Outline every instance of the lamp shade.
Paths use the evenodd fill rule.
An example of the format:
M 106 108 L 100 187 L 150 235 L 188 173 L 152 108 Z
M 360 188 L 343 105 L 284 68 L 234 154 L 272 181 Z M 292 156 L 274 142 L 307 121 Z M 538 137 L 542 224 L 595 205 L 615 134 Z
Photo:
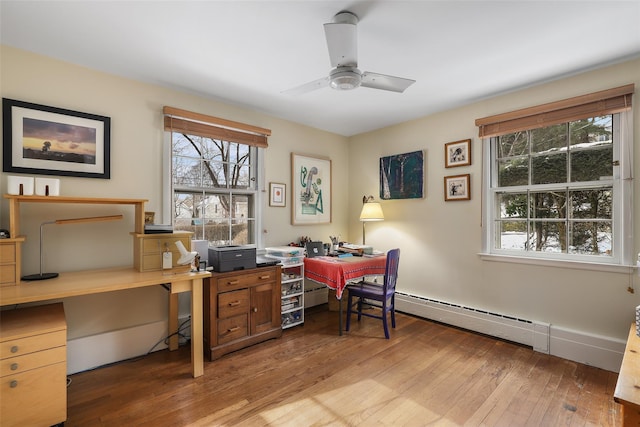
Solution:
M 384 215 L 380 203 L 376 202 L 369 202 L 363 204 L 362 210 L 360 216 L 360 221 L 380 221 L 384 220 Z

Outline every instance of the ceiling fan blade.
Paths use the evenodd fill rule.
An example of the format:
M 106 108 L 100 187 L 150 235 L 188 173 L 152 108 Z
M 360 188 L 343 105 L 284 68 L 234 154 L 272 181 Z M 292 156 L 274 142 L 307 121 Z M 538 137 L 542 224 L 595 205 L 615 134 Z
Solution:
M 284 91 L 280 93 L 288 95 L 299 95 L 303 94 L 319 89 L 329 86 L 329 77 L 324 77 L 304 84 Z
M 332 67 L 347 66 L 357 66 L 357 27 L 355 23 L 326 23 L 324 27 L 330 61 Z
M 401 93 L 416 81 L 414 80 L 392 76 L 369 72 L 363 72 L 362 75 L 361 86 L 370 88 L 379 89 Z

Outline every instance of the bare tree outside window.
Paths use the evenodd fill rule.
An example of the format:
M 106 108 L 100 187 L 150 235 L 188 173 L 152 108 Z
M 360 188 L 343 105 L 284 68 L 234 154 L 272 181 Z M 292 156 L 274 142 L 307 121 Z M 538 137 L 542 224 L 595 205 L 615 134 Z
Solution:
M 208 240 L 212 245 L 255 243 L 255 218 L 256 180 L 255 168 L 256 148 L 245 144 L 215 139 L 182 133 L 172 133 L 172 172 L 174 229 L 194 232 L 194 239 Z

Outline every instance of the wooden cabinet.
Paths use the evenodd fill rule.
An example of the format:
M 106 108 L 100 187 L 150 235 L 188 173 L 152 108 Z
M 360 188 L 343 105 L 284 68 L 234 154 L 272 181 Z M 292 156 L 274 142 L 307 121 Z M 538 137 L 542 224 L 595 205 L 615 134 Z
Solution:
M 20 263 L 21 248 L 20 244 L 25 240 L 23 236 L 16 238 L 12 238 L 0 239 L 0 286 L 8 286 L 15 285 L 20 281 L 21 271 L 21 261 Z
M 281 302 L 281 266 L 273 266 L 223 273 L 212 273 L 212 277 L 204 280 L 204 341 L 205 353 L 211 361 L 231 352 L 270 339 L 280 337 L 282 333 L 280 312 Z
M 66 323 L 62 303 L 46 305 L 0 312 L 0 424 L 4 427 L 34 425 L 52 425 L 64 422 L 67 417 L 66 366 Z
M 180 266 L 177 262 L 181 256 L 176 244 L 177 240 L 182 242 L 187 251 L 191 251 L 191 244 L 192 232 L 176 232 L 174 233 L 144 234 L 132 233 L 134 241 L 134 268 L 141 272 L 152 271 L 159 271 L 163 269 L 163 262 L 162 264 L 163 253 L 168 249 L 172 254 L 172 268 L 180 268 L 188 270 L 192 267 L 190 265 Z

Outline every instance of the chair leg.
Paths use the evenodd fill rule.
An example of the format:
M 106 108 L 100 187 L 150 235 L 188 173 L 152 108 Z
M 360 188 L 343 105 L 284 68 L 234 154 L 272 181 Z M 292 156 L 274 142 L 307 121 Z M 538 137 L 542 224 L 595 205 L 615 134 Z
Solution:
M 395 316 L 395 293 L 391 298 L 391 314 L 392 326 L 395 330 L 396 325 Z
M 385 336 L 386 339 L 389 339 L 390 337 L 388 328 L 387 315 L 388 314 L 384 308 L 383 309 L 383 314 L 382 318 Z
M 392 307 L 391 310 L 391 316 L 392 326 L 395 330 L 396 327 L 395 314 L 395 307 Z
M 357 304 L 358 321 L 361 321 L 362 313 L 362 308 L 363 298 L 361 297 L 359 297 Z
M 352 311 L 352 297 L 350 293 L 348 297 L 348 302 L 346 324 L 345 330 L 348 331 L 349 331 L 350 327 L 350 323 Z

